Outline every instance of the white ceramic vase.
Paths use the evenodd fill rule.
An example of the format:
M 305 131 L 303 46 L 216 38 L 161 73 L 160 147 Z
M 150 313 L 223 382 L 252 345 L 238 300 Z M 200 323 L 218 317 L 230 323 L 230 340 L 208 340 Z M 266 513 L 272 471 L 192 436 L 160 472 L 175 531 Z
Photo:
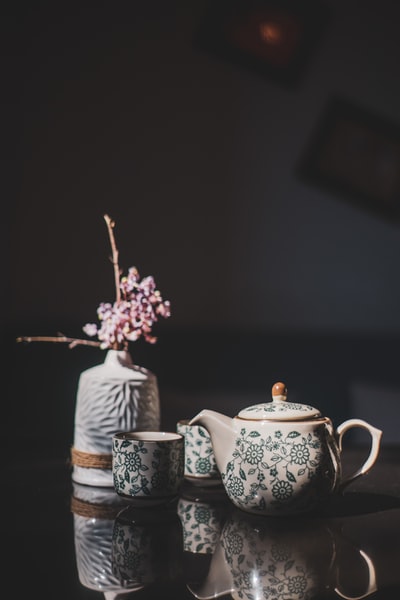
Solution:
M 144 430 L 158 431 L 160 427 L 160 405 L 157 378 L 151 371 L 133 364 L 129 351 L 108 350 L 103 364 L 88 369 L 82 372 L 79 379 L 75 412 L 74 435 L 73 446 L 71 450 L 72 478 L 77 483 L 96 486 L 113 487 L 112 468 L 112 438 L 115 433 L 123 431 Z

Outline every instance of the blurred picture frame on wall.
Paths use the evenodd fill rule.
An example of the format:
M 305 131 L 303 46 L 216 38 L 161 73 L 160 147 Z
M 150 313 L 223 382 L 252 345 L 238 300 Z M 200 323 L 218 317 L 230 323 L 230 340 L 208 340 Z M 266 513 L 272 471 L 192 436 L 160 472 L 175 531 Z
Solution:
M 324 0 L 211 0 L 208 4 L 195 37 L 195 46 L 233 64 L 262 76 L 286 88 L 295 88 L 301 81 L 312 56 L 315 52 L 318 43 L 329 21 L 330 11 Z
M 296 167 L 296 172 L 299 179 L 306 183 L 314 185 L 380 217 L 392 222 L 400 223 L 400 124 L 367 108 L 342 97 L 332 97 L 325 107 L 310 138 L 307 146 Z

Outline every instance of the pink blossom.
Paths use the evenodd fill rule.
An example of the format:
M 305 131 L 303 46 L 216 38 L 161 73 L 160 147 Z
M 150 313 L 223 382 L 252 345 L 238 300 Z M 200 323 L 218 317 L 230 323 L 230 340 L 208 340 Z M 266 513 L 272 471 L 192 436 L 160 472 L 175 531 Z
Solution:
M 168 318 L 171 314 L 169 301 L 164 301 L 159 290 L 156 289 L 154 278 L 150 275 L 140 280 L 139 273 L 135 266 L 128 269 L 128 274 L 120 279 L 121 300 L 113 304 L 107 303 L 101 303 L 97 310 L 100 326 L 89 322 L 83 327 L 83 331 L 90 337 L 97 336 L 103 349 L 125 346 L 127 342 L 137 341 L 141 336 L 149 343 L 154 344 L 158 339 L 151 334 L 153 326 L 158 320 L 158 316 Z

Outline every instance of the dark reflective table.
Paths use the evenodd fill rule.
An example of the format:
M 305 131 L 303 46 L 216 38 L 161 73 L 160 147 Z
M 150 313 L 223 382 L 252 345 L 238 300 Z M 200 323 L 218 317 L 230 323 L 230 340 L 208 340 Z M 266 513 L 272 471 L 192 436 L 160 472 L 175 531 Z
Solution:
M 202 488 L 185 482 L 180 497 L 169 506 L 147 509 L 136 509 L 109 488 L 96 488 L 73 483 L 69 463 L 60 459 L 30 460 L 30 450 L 27 446 L 25 459 L 13 460 L 11 447 L 3 475 L 1 535 L 3 550 L 3 594 L 14 599 L 36 597 L 44 600 L 56 598 L 106 600 L 165 598 L 188 599 L 229 598 L 255 600 L 296 600 L 346 598 L 400 598 L 400 447 L 383 447 L 377 463 L 370 473 L 352 484 L 342 496 L 334 498 L 320 513 L 311 516 L 286 518 L 254 517 L 232 507 L 222 487 Z M 361 462 L 364 448 L 353 448 L 346 451 L 344 458 L 349 469 Z

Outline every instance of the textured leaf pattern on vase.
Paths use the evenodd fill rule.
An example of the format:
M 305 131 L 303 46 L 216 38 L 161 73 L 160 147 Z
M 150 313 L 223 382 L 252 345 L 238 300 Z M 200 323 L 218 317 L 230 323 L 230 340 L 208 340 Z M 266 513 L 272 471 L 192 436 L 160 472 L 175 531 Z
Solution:
M 111 439 L 114 434 L 119 431 L 140 430 L 157 430 L 159 426 L 160 416 L 158 388 L 154 377 L 150 376 L 146 380 L 132 381 L 97 379 L 85 378 L 83 374 L 78 391 L 78 400 L 75 421 L 75 447 L 86 452 L 111 453 L 112 444 Z

